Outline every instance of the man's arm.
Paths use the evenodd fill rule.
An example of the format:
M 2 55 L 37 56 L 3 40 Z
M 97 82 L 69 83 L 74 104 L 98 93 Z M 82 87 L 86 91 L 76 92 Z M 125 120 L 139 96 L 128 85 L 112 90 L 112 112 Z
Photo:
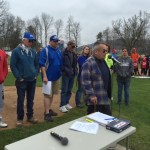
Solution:
M 18 59 L 16 50 L 14 49 L 12 52 L 10 63 L 10 67 L 13 74 L 17 80 L 22 80 L 21 76 L 18 69 L 17 68 L 17 61 Z

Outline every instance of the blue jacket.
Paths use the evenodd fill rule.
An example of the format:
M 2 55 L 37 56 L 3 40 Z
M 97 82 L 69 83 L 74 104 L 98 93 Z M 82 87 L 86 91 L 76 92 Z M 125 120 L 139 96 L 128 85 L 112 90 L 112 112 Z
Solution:
M 15 48 L 12 52 L 10 64 L 10 67 L 13 74 L 17 80 L 23 79 L 27 81 L 31 81 L 35 79 L 35 78 L 38 74 L 38 69 L 39 67 L 36 56 L 36 51 L 34 49 L 30 48 L 28 52 L 28 55 L 21 45 L 17 45 L 19 46 Z
M 47 46 L 48 50 L 48 67 L 46 71 L 47 77 L 49 82 L 50 81 L 54 81 L 58 80 L 61 76 L 62 75 L 61 71 L 62 65 L 62 55 L 59 49 L 56 48 L 56 49 L 52 47 L 49 45 Z M 39 63 L 39 65 L 42 67 L 46 67 L 47 56 L 46 52 L 46 48 L 42 49 L 42 50 L 40 54 Z
M 84 62 L 85 62 L 88 57 L 83 55 L 81 55 L 80 57 L 79 55 L 77 62 L 78 62 L 79 70 L 78 76 L 78 80 L 81 80 L 81 76 L 82 66 Z

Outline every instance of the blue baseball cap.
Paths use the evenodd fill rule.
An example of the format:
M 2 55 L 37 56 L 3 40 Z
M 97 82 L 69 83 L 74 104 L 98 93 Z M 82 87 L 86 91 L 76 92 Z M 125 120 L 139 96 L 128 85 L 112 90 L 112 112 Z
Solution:
M 25 32 L 23 38 L 27 38 L 25 39 L 36 41 L 35 37 L 29 32 Z
M 50 42 L 51 41 L 57 42 L 60 41 L 58 37 L 56 35 L 52 35 L 50 38 Z

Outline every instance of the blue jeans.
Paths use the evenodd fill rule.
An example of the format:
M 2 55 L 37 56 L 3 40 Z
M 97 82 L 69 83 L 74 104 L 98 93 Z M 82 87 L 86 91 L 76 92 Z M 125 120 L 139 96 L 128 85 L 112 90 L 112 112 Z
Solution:
M 33 117 L 33 104 L 35 92 L 36 82 L 36 80 L 30 81 L 25 81 L 21 82 L 16 80 L 15 85 L 16 85 L 17 93 L 17 97 L 18 95 L 17 100 L 17 120 L 23 120 L 24 116 L 24 103 L 25 95 L 26 93 L 27 105 L 27 112 L 26 114 L 28 119 L 32 117 Z
M 65 105 L 68 104 L 72 93 L 71 93 L 73 86 L 74 82 L 74 78 L 75 76 L 74 75 L 68 76 L 70 77 L 63 75 L 62 78 L 61 94 L 61 98 L 60 107 Z
M 82 81 L 78 80 L 78 88 L 76 93 L 75 100 L 76 106 L 80 104 L 82 103 L 80 102 L 83 91 L 82 84 L 81 86 L 81 82 Z
M 125 102 L 128 106 L 129 100 L 129 94 L 130 80 L 129 79 L 127 80 L 117 80 L 118 86 L 118 103 L 120 104 L 122 100 L 122 92 L 124 86 L 124 94 Z

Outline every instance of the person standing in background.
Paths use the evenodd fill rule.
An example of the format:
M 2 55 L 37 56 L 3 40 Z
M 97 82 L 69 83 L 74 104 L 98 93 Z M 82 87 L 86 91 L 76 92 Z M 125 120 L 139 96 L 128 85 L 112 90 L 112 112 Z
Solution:
M 74 83 L 74 79 L 77 74 L 78 69 L 77 68 L 77 56 L 73 50 L 74 50 L 76 46 L 75 41 L 72 40 L 67 43 L 67 48 L 63 51 L 62 56 L 63 65 L 62 66 L 62 79 L 61 94 L 60 111 L 64 113 L 68 112 L 68 110 L 72 109 L 72 107 L 69 103 L 70 97 L 71 99 L 71 94 L 73 93 L 71 93 Z
M 25 96 L 26 94 L 27 104 L 27 114 L 26 112 L 27 117 L 27 121 L 31 123 L 37 123 L 38 121 L 37 119 L 33 117 L 33 111 L 34 99 L 36 84 L 36 80 L 39 70 L 39 65 L 37 59 L 36 51 L 32 48 L 32 45 L 35 40 L 34 36 L 30 33 L 29 32 L 25 32 L 23 37 L 22 39 L 22 43 L 17 46 L 12 52 L 11 58 L 10 65 L 11 70 L 16 79 L 15 83 L 17 91 L 17 121 L 16 125 L 17 127 L 21 127 L 23 125 L 24 111 L 24 102 Z
M 122 56 L 118 58 L 118 61 L 121 63 L 116 63 L 115 69 L 116 71 L 117 76 L 118 92 L 118 104 L 120 105 L 122 101 L 122 91 L 124 87 L 124 92 L 125 104 L 128 105 L 129 103 L 129 92 L 130 82 L 131 76 L 134 72 L 134 70 L 133 63 L 131 59 L 128 55 L 127 49 L 125 48 L 123 48 L 122 51 Z
M 51 107 L 52 107 L 53 99 L 54 94 L 58 94 L 59 90 L 59 78 L 60 78 L 62 74 L 61 70 L 62 64 L 62 55 L 59 49 L 58 50 L 58 46 L 59 38 L 55 35 L 50 36 L 49 45 L 43 49 L 42 49 L 39 61 L 40 68 L 41 66 L 42 76 L 43 84 L 48 84 L 49 80 L 51 84 L 51 90 L 50 94 L 43 93 L 44 95 L 44 120 L 50 122 L 54 121 L 53 120 L 52 116 L 57 116 L 57 113 L 53 111 Z
M 76 91 L 75 99 L 76 107 L 81 108 L 84 106 L 82 105 L 80 99 L 81 101 L 81 98 L 83 91 L 81 83 L 81 76 L 82 66 L 83 64 L 90 55 L 90 48 L 88 46 L 84 46 L 82 50 L 82 53 L 80 57 L 79 55 L 77 62 L 78 60 L 78 66 L 79 70 L 77 78 L 78 86 L 77 93 Z
M 5 80 L 8 73 L 7 57 L 7 56 L 6 54 L 1 48 L 0 51 L 0 127 L 3 128 L 7 127 L 8 125 L 4 122 L 3 121 L 2 115 L 4 104 L 4 80 Z
M 93 48 L 92 52 L 93 52 L 92 56 L 88 58 L 82 67 L 81 78 L 83 89 L 85 95 L 84 96 L 87 107 L 87 114 L 93 113 L 94 111 L 98 111 L 105 114 L 110 115 L 111 115 L 110 103 L 111 95 L 111 79 L 110 70 L 107 65 L 105 61 L 105 57 L 107 52 L 107 44 L 98 42 L 95 42 Z
M 111 56 L 110 51 L 110 47 L 107 43 L 106 46 L 107 47 L 106 50 L 106 54 L 105 59 L 106 63 L 108 66 L 111 72 L 112 72 L 113 68 L 113 60 L 110 58 L 108 57 Z

